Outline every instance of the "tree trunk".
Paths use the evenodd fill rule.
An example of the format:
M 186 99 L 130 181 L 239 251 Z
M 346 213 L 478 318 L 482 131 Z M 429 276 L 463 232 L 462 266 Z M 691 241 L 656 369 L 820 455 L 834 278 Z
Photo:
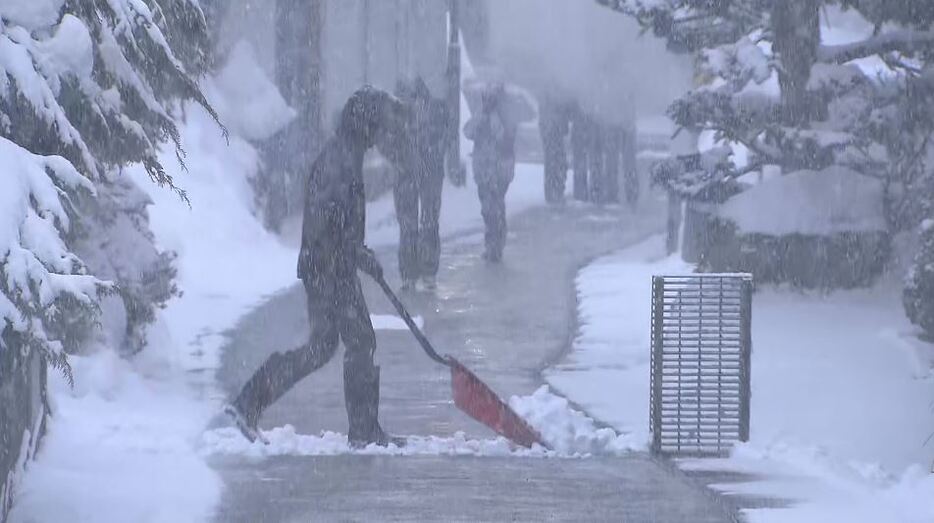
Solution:
M 817 0 L 777 0 L 772 10 L 773 49 L 780 59 L 779 80 L 781 91 L 784 123 L 789 126 L 802 127 L 810 120 L 818 118 L 823 111 L 809 97 L 806 88 L 810 75 L 811 68 L 816 61 L 817 51 L 820 41 L 819 8 L 821 3 Z
M 303 200 L 305 179 L 323 141 L 321 111 L 322 100 L 321 83 L 322 62 L 321 39 L 323 24 L 323 0 L 276 0 L 276 23 L 275 47 L 276 51 L 276 84 L 285 100 L 298 114 L 289 126 L 273 138 L 264 150 L 264 171 L 258 189 L 264 202 L 267 225 L 277 229 L 284 219 L 300 210 Z

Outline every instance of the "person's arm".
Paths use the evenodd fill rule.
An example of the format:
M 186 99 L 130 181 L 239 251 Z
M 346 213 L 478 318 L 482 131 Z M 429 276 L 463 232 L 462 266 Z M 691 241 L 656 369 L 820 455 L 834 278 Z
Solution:
M 383 277 L 383 269 L 376 256 L 374 251 L 364 244 L 362 244 L 357 246 L 356 255 L 356 265 L 358 269 L 376 280 L 381 280 Z

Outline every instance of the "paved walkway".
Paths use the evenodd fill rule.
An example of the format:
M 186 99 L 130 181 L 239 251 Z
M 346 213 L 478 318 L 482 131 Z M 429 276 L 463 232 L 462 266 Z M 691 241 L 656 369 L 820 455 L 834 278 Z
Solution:
M 692 479 L 642 453 L 625 457 L 558 460 L 528 458 L 339 456 L 333 457 L 281 457 L 258 461 L 227 457 L 213 459 L 228 486 L 217 519 L 225 522 L 418 520 L 423 521 L 558 520 L 676 522 L 731 521 L 731 512 Z M 463 236 L 444 246 L 438 292 L 410 294 L 403 298 L 414 312 L 425 319 L 425 332 L 441 352 L 454 354 L 504 397 L 530 393 L 541 385 L 540 371 L 564 351 L 571 338 L 575 312 L 573 279 L 578 268 L 590 259 L 638 241 L 663 223 L 659 213 L 632 214 L 624 210 L 570 206 L 558 209 L 535 209 L 513 219 L 504 265 L 491 267 L 481 260 L 480 234 Z M 490 432 L 455 409 L 451 402 L 448 370 L 427 359 L 406 331 L 378 331 L 378 361 L 382 368 L 381 419 L 385 428 L 395 433 L 447 436 L 461 429 L 472 437 L 491 437 Z M 308 332 L 302 289 L 297 286 L 255 310 L 240 323 L 224 353 L 219 380 L 226 392 L 234 393 L 271 351 L 301 344 Z M 260 424 L 266 428 L 292 423 L 301 434 L 346 429 L 339 356 L 332 363 L 301 383 L 268 411 Z M 390 306 L 372 283 L 365 283 L 372 314 L 391 314 Z M 395 275 L 394 253 L 381 253 L 388 274 Z

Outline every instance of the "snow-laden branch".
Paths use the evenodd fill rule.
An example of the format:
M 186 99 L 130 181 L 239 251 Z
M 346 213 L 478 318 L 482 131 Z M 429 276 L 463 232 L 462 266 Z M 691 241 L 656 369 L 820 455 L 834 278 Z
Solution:
M 934 31 L 919 31 L 911 29 L 899 29 L 885 32 L 858 42 L 836 45 L 823 45 L 818 48 L 817 58 L 820 62 L 841 64 L 854 60 L 871 56 L 895 51 L 912 52 L 927 48 L 934 47 Z
M 87 274 L 83 263 L 67 246 L 65 240 L 71 229 L 72 205 L 71 197 L 81 190 L 93 195 L 94 188 L 90 180 L 79 173 L 71 163 L 61 157 L 36 155 L 0 136 L 0 163 L 7 167 L 4 173 L 4 190 L 0 192 L 0 330 L 9 328 L 31 347 L 40 349 L 53 356 L 60 353 L 62 346 L 60 316 L 69 316 L 69 322 L 81 314 L 94 315 L 98 293 L 109 288 L 109 284 Z M 5 342 L 0 337 L 0 350 Z

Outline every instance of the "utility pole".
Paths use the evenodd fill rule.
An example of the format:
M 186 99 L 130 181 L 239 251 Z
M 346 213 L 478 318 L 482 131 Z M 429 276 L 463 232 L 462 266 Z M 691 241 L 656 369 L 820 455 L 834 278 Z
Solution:
M 302 209 L 305 179 L 323 141 L 321 103 L 323 99 L 321 81 L 323 65 L 321 36 L 324 22 L 324 0 L 275 0 L 275 45 L 276 53 L 275 76 L 277 86 L 286 102 L 296 111 L 297 116 L 288 127 L 279 133 L 264 147 L 264 172 L 260 178 L 258 191 L 265 203 L 265 218 L 268 226 L 278 228 L 284 219 Z
M 448 15 L 448 37 L 447 76 L 447 101 L 451 120 L 449 128 L 446 159 L 445 164 L 448 178 L 455 186 L 463 186 L 466 182 L 466 168 L 461 161 L 460 150 L 460 136 L 461 120 L 460 109 L 461 87 L 461 60 L 460 31 L 458 11 L 459 0 L 448 0 L 449 4 Z

